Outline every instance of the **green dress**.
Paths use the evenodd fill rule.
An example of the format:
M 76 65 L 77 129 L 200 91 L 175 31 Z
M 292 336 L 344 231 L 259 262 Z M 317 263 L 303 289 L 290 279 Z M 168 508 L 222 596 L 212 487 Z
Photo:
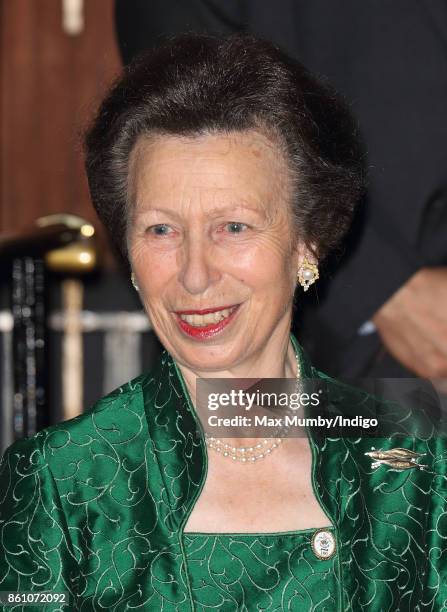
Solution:
M 212 610 L 221 610 L 236 612 L 249 612 L 253 609 L 272 612 L 287 610 L 329 612 L 337 611 L 338 575 L 336 554 L 328 559 L 320 559 L 314 554 L 311 544 L 314 528 L 295 532 L 247 534 L 213 534 L 185 533 L 185 549 L 192 591 L 198 612 L 208 612 Z
M 316 497 L 332 525 L 337 549 L 332 559 L 320 560 L 312 552 L 309 532 L 282 534 L 203 535 L 184 533 L 184 527 L 206 481 L 208 466 L 207 447 L 182 377 L 172 357 L 165 351 L 152 371 L 122 386 L 83 414 L 11 445 L 0 462 L 0 591 L 67 592 L 70 610 L 121 612 L 127 610 L 171 611 L 212 610 L 319 610 L 367 612 L 447 612 L 447 444 L 440 436 L 375 439 L 373 444 L 382 450 L 404 447 L 424 454 L 425 469 L 398 470 L 383 465 L 375 470 L 368 455 L 373 442 L 368 438 L 320 437 L 310 428 L 308 433 L 312 454 L 312 481 Z M 302 377 L 321 377 L 331 388 L 331 402 L 345 411 L 368 410 L 368 394 L 348 387 L 315 370 L 292 335 L 292 341 L 300 356 Z M 55 604 L 18 606 L 12 610 L 36 611 L 64 609 Z

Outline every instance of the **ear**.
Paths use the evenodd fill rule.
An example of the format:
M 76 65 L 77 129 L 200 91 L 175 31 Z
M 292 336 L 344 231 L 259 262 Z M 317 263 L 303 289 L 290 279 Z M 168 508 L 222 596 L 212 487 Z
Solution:
M 293 253 L 294 262 L 295 268 L 297 271 L 302 264 L 305 258 L 310 263 L 318 265 L 318 259 L 315 254 L 317 251 L 316 245 L 313 243 L 307 246 L 304 242 L 300 241 L 296 246 Z

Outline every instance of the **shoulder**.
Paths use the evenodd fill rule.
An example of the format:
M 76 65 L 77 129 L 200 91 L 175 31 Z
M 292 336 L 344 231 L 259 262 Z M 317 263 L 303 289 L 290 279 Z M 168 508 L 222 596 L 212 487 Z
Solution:
M 0 463 L 0 476 L 6 465 L 14 465 L 14 470 L 20 470 L 20 466 L 24 467 L 34 465 L 53 464 L 68 460 L 72 461 L 81 456 L 90 448 L 117 443 L 131 431 L 137 431 L 141 428 L 144 421 L 144 405 L 142 387 L 148 374 L 143 374 L 121 386 L 97 401 L 91 408 L 76 417 L 45 428 L 33 436 L 16 441 L 7 448 Z
M 432 436 L 447 438 L 447 415 L 443 405 L 443 399 L 431 381 L 415 377 L 411 378 L 359 378 L 346 381 L 333 378 L 323 372 L 313 369 L 314 381 L 318 384 L 325 394 L 329 408 L 338 407 L 343 414 L 356 413 L 371 413 L 381 420 L 386 429 L 383 433 L 390 434 L 428 437 Z
M 346 381 L 334 378 L 324 372 L 312 367 L 311 387 L 320 394 L 320 407 L 325 410 L 336 412 L 346 416 L 350 416 L 355 414 L 385 412 L 391 408 L 391 403 L 387 398 L 374 384 L 374 380 L 352 380 Z
M 314 369 L 314 376 L 317 383 L 321 383 L 324 394 L 323 415 L 333 418 L 340 414 L 344 424 L 334 431 L 334 447 L 336 439 L 343 451 L 348 451 L 363 468 L 364 473 L 369 473 L 372 461 L 373 470 L 383 464 L 391 468 L 401 470 L 403 475 L 413 474 L 410 481 L 416 486 L 423 480 L 430 481 L 432 492 L 437 491 L 442 492 L 443 512 L 447 512 L 447 416 L 442 404 L 442 399 L 430 381 L 416 378 L 396 379 L 367 379 L 355 381 L 350 384 L 333 378 Z M 400 457 L 393 454 L 396 449 L 417 453 L 420 458 L 417 462 L 407 456 L 406 461 L 400 456 L 401 462 L 393 463 Z M 383 451 L 383 456 L 378 460 L 371 455 L 372 448 L 376 450 L 377 454 Z M 423 469 L 417 469 L 416 462 L 422 465 Z M 405 465 L 411 470 L 406 471 Z

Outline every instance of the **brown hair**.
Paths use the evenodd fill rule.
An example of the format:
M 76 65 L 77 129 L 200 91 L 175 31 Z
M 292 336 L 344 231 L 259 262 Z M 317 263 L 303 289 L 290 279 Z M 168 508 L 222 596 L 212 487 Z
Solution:
M 223 37 L 193 34 L 185 34 L 170 39 L 164 44 L 138 58 L 130 64 L 104 100 L 94 121 L 86 135 L 86 169 L 93 204 L 99 217 L 108 229 L 115 243 L 126 257 L 126 227 L 128 196 L 128 171 L 130 154 L 138 138 L 143 135 L 162 134 L 192 136 L 210 132 L 240 131 L 255 128 L 276 136 L 285 148 L 294 180 L 294 197 L 291 203 L 297 234 L 308 245 L 315 244 L 318 258 L 322 259 L 341 242 L 350 225 L 354 207 L 364 189 L 363 155 L 356 126 L 346 105 L 331 88 L 314 77 L 298 62 L 290 58 L 272 44 L 248 34 L 239 34 Z

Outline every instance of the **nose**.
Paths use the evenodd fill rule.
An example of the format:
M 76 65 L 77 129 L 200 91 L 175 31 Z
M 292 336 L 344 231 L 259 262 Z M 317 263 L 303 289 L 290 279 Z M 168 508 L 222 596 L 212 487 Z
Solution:
M 220 274 L 216 260 L 213 256 L 213 250 L 211 242 L 203 235 L 198 232 L 189 232 L 183 243 L 180 255 L 179 276 L 179 280 L 185 288 L 191 294 L 198 294 L 205 293 L 209 286 L 213 284 L 220 278 Z

